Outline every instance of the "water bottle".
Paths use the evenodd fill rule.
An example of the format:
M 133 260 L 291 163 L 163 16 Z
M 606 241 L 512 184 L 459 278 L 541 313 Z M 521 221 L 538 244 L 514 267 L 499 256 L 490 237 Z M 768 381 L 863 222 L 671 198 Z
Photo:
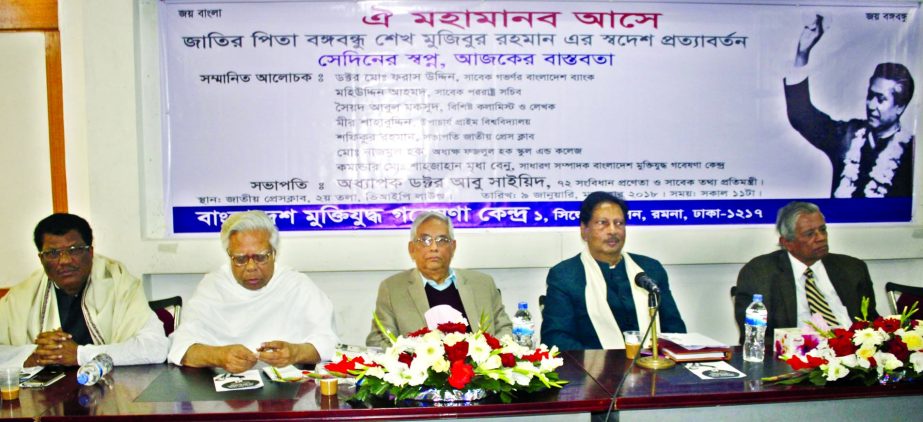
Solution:
M 534 323 L 528 308 L 527 302 L 523 301 L 518 303 L 518 308 L 513 319 L 513 336 L 515 341 L 520 345 L 530 349 L 533 348 Z
M 112 358 L 107 354 L 103 353 L 96 356 L 91 360 L 86 363 L 79 368 L 77 374 L 77 380 L 78 384 L 87 386 L 95 384 L 103 377 L 111 371 L 113 367 L 113 363 Z
M 768 315 L 767 309 L 763 303 L 761 294 L 754 294 L 752 303 L 747 307 L 745 315 L 745 334 L 743 348 L 743 357 L 745 361 L 752 362 L 762 362 L 764 359 L 765 345 L 765 332 L 767 327 Z

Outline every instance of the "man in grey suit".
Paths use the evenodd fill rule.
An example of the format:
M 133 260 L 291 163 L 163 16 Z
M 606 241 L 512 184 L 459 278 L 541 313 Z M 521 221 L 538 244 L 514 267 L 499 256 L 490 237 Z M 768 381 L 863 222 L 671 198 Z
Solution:
M 395 335 L 403 335 L 426 327 L 425 314 L 430 308 L 440 305 L 452 306 L 466 317 L 471 331 L 477 331 L 482 314 L 489 316 L 487 332 L 497 337 L 511 333 L 512 322 L 504 310 L 499 290 L 490 276 L 476 271 L 455 269 L 450 266 L 456 247 L 451 219 L 440 213 L 427 212 L 419 214 L 412 225 L 408 251 L 417 268 L 404 271 L 387 278 L 380 285 L 376 302 L 376 314 L 384 327 Z M 373 321 L 371 329 L 365 343 L 370 346 L 389 347 L 390 342 Z
M 871 278 L 865 263 L 854 257 L 829 253 L 827 228 L 823 214 L 815 204 L 804 202 L 792 202 L 779 210 L 776 223 L 781 249 L 752 259 L 739 271 L 735 300 L 735 315 L 740 331 L 740 342 L 744 341 L 744 312 L 751 302 L 754 294 L 762 294 L 769 316 L 767 335 L 771 337 L 774 328 L 803 327 L 812 314 L 806 290 L 809 273 L 817 291 L 822 296 L 838 326 L 848 326 L 860 315 L 863 296 L 870 298 L 869 311 L 870 317 L 876 317 L 875 300 Z

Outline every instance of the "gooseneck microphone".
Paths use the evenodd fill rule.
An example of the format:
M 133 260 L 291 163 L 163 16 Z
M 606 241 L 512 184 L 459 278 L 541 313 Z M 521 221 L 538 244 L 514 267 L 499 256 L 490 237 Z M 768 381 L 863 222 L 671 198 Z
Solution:
M 636 285 L 652 293 L 660 294 L 659 288 L 655 282 L 644 272 L 639 272 L 636 276 L 634 281 Z

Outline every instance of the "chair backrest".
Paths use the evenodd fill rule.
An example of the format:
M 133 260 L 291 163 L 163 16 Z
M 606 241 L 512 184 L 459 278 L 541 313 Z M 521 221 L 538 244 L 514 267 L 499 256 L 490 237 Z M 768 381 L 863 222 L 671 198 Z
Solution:
M 153 301 L 149 301 L 149 305 L 164 325 L 164 333 L 168 336 L 178 327 L 180 323 L 182 303 L 182 297 L 178 296 Z
M 888 297 L 891 310 L 893 314 L 900 314 L 906 308 L 910 308 L 916 301 L 918 309 L 911 317 L 920 318 L 923 313 L 919 308 L 923 308 L 923 287 L 911 286 L 888 282 L 885 287 Z

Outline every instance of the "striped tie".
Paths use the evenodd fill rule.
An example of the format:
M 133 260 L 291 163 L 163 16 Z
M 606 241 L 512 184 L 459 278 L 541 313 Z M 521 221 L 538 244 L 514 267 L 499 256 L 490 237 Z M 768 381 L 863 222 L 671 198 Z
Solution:
M 823 295 L 819 290 L 816 285 L 813 271 L 809 267 L 804 271 L 805 283 L 805 289 L 809 308 L 812 314 L 820 314 L 830 327 L 838 327 L 839 324 Z

